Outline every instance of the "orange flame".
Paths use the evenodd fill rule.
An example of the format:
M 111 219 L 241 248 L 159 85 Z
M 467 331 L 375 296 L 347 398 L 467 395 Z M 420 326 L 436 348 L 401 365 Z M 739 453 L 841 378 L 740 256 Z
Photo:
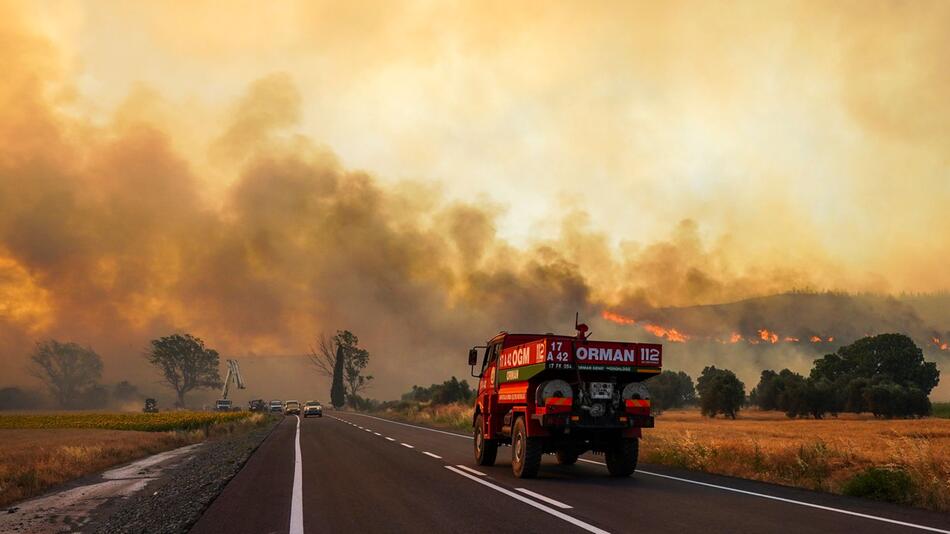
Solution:
M 737 343 L 743 339 L 743 337 L 740 333 L 734 332 L 733 332 L 730 337 L 730 338 L 729 342 L 733 344 Z
M 833 337 L 835 336 L 830 336 L 827 338 L 827 342 L 833 342 L 835 338 Z
M 820 343 L 823 341 L 821 337 L 819 336 L 814 336 L 814 335 L 810 337 L 810 341 L 813 343 Z
M 946 351 L 950 350 L 950 343 L 942 341 L 939 337 L 933 337 L 932 340 L 939 350 Z
M 766 329 L 759 329 L 758 332 L 760 339 L 764 341 L 767 341 L 773 344 L 777 343 L 779 337 L 777 333 L 771 332 Z
M 657 325 L 648 323 L 644 325 L 644 329 L 658 337 L 667 339 L 672 342 L 683 343 L 689 339 L 689 336 L 680 332 L 674 328 L 667 328 Z
M 799 338 L 790 336 L 786 336 L 783 340 L 783 341 L 788 342 L 799 342 L 800 340 Z
M 606 310 L 602 310 L 601 317 L 606 320 L 617 324 L 624 325 L 631 325 L 636 323 L 635 319 L 616 313 Z

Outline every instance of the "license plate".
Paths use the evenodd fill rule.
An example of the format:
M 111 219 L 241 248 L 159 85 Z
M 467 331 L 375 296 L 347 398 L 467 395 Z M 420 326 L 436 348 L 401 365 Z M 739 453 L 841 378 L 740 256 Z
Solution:
M 590 385 L 590 394 L 593 399 L 610 399 L 613 395 L 613 383 L 592 382 Z

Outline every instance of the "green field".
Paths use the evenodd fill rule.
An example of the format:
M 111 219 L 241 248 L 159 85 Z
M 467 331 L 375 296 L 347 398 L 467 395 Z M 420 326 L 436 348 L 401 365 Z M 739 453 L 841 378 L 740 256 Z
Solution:
M 250 412 L 205 412 L 175 411 L 159 413 L 61 413 L 0 415 L 0 429 L 104 429 L 157 432 L 199 430 L 221 423 L 234 422 L 250 417 Z

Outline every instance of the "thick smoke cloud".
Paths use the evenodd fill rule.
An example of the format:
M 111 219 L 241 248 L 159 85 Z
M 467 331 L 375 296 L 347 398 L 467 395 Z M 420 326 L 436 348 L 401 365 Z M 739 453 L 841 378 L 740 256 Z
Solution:
M 458 201 L 427 182 L 390 182 L 344 165 L 333 150 L 300 133 L 306 97 L 290 75 L 279 71 L 252 82 L 211 127 L 208 142 L 196 145 L 178 123 L 191 109 L 178 109 L 146 86 L 137 88 L 103 121 L 76 111 L 75 83 L 59 62 L 57 49 L 11 16 L 0 20 L 0 199 L 0 374 L 4 382 L 23 383 L 26 355 L 36 338 L 56 337 L 94 346 L 106 360 L 106 380 L 128 379 L 158 391 L 141 355 L 148 339 L 176 331 L 192 332 L 226 355 L 239 358 L 251 387 L 248 396 L 324 398 L 327 387 L 301 356 L 318 334 L 341 328 L 353 329 L 373 354 L 374 396 L 393 397 L 415 383 L 438 382 L 450 374 L 465 375 L 465 350 L 501 329 L 568 332 L 575 312 L 592 319 L 600 335 L 641 340 L 649 334 L 596 319 L 605 307 L 709 337 L 764 327 L 837 332 L 842 337 L 862 335 L 864 329 L 909 328 L 918 338 L 947 327 L 939 311 L 924 320 L 914 306 L 864 301 L 799 309 L 749 304 L 708 314 L 711 305 L 833 283 L 836 260 L 818 253 L 804 255 L 805 261 L 785 258 L 737 262 L 749 243 L 733 235 L 704 236 L 704 208 L 645 243 L 620 242 L 594 228 L 584 207 L 571 208 L 551 223 L 560 230 L 517 246 L 500 237 L 499 222 L 509 208 L 484 199 Z M 760 364 L 804 366 L 816 352 L 787 346 L 768 352 L 671 345 L 671 364 L 692 370 L 719 361 L 756 375 Z M 891 112 L 868 110 L 867 120 L 888 132 L 893 122 Z M 227 176 L 223 186 L 209 187 L 208 171 Z M 879 307 L 873 316 L 851 313 L 866 306 Z

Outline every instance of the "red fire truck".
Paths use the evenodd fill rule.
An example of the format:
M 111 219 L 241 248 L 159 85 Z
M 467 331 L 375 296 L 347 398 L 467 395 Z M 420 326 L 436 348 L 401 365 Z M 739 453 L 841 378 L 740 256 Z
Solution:
M 608 470 L 611 476 L 630 476 L 636 468 L 641 429 L 654 427 L 649 393 L 643 381 L 661 372 L 662 346 L 658 344 L 598 341 L 588 339 L 587 326 L 579 323 L 576 336 L 499 333 L 482 346 L 471 348 L 468 361 L 479 382 L 473 417 L 475 458 L 478 465 L 494 465 L 499 445 L 511 445 L 513 473 L 520 479 L 537 476 L 543 453 L 555 453 L 559 464 L 568 465 L 576 463 L 579 455 L 589 451 L 604 453 Z M 480 351 L 483 356 L 480 371 L 475 373 Z

